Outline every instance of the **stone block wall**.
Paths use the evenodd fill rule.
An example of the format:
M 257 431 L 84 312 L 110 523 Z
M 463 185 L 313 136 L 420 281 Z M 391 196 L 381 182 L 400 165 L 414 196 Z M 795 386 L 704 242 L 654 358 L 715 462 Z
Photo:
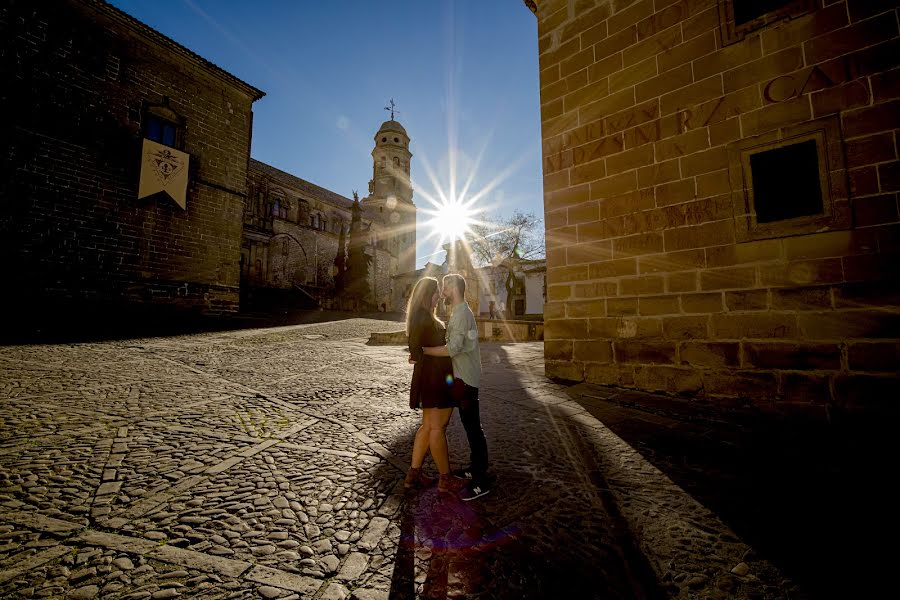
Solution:
M 266 283 L 268 287 L 290 288 L 295 284 L 307 284 L 323 287 L 333 286 L 334 282 L 332 271 L 338 246 L 338 234 L 316 230 L 302 225 L 275 218 L 273 226 L 274 235 L 269 244 L 269 262 Z M 283 251 L 286 240 L 288 252 L 286 256 Z M 304 276 L 298 277 L 301 270 Z
M 338 224 L 346 228 L 351 220 L 352 200 L 256 160 L 251 160 L 249 187 L 252 200 L 245 205 L 244 224 L 244 283 L 251 287 L 291 288 L 294 283 L 311 285 L 319 289 L 315 293 L 326 307 L 350 307 L 347 298 L 334 298 L 334 264 L 340 239 Z M 415 215 L 415 208 L 384 212 L 384 199 L 369 197 L 363 203 L 363 225 L 369 236 L 366 252 L 372 258 L 367 278 L 372 295 L 366 301 L 381 310 L 381 303 L 389 311 L 403 309 L 394 303 L 393 278 L 399 267 L 398 253 L 405 247 L 393 235 L 403 215 Z M 290 207 L 285 214 L 273 216 L 275 198 Z M 309 214 L 318 215 L 322 220 L 310 224 Z M 415 253 L 414 230 L 410 235 Z M 261 261 L 257 270 L 257 257 Z
M 385 310 L 389 312 L 398 310 L 400 306 L 395 306 L 393 302 L 393 276 L 398 270 L 398 258 L 392 253 L 381 249 L 369 252 L 372 259 L 369 268 L 369 280 L 376 311 L 382 310 L 381 304 L 385 304 Z
M 733 401 L 747 401 L 820 415 L 833 408 L 893 409 L 900 394 L 900 287 L 896 267 L 900 245 L 898 133 L 900 122 L 900 37 L 896 0 L 790 0 L 766 14 L 741 15 L 756 10 L 748 0 L 537 0 L 548 278 L 545 353 L 548 376 Z M 765 211 L 793 210 L 790 197 L 772 202 L 763 191 L 785 189 L 801 171 L 799 162 L 779 171 L 762 169 L 757 152 L 793 148 L 803 140 L 812 143 L 813 176 L 801 191 L 821 187 L 821 209 L 785 219 L 762 218 Z
M 4 92 L 0 96 L 5 121 L 0 135 L 4 140 L 0 177 L 0 237 L 6 264 L 4 302 L 25 309 L 51 300 L 99 302 L 104 304 L 157 303 L 215 311 L 236 311 L 238 302 L 242 206 L 245 194 L 252 122 L 251 103 L 262 94 L 104 2 L 50 0 L 38 3 L 12 0 L 0 6 L 0 61 L 4 75 Z M 143 122 L 147 105 L 163 105 L 168 98 L 168 106 L 184 119 L 184 151 L 190 154 L 190 178 L 186 211 L 164 197 L 137 200 Z

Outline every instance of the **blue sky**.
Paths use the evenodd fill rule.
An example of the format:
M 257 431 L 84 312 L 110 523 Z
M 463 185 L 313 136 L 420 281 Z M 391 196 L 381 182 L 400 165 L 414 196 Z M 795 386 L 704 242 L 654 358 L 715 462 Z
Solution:
M 438 186 L 448 195 L 452 157 L 457 157 L 457 194 L 478 163 L 469 193 L 489 188 L 478 205 L 494 214 L 508 215 L 517 209 L 543 216 L 536 20 L 521 0 L 397 0 L 388 3 L 365 0 L 255 0 L 112 0 L 113 4 L 268 94 L 254 105 L 252 157 L 349 197 L 355 188 L 365 197 L 370 176 L 374 132 L 389 115 L 383 108 L 392 97 L 399 112 L 397 117 L 411 136 L 412 172 L 418 208 L 430 207 L 424 196 L 438 197 Z M 424 225 L 430 217 L 419 212 L 417 263 L 443 260 Z M 437 186 L 427 174 L 426 163 L 436 175 Z

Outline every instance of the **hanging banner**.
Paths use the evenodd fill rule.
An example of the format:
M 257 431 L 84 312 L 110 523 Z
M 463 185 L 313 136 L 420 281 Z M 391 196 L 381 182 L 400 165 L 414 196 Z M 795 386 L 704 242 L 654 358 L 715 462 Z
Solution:
M 138 195 L 138 200 L 160 192 L 164 192 L 179 205 L 182 210 L 186 210 L 186 199 L 188 176 L 189 154 L 161 144 L 149 139 L 143 139 L 141 171 Z

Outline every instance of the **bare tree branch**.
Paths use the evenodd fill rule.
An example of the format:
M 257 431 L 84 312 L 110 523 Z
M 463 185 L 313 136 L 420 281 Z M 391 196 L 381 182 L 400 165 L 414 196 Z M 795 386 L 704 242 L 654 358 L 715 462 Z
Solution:
M 516 272 L 520 270 L 522 261 L 533 260 L 544 257 L 545 249 L 542 221 L 532 213 L 523 213 L 517 210 L 512 216 L 504 218 L 499 216 L 489 217 L 485 224 L 472 227 L 474 234 L 470 242 L 474 262 L 478 266 L 502 267 L 506 269 L 504 285 L 507 299 L 512 298 L 516 285 Z M 506 310 L 508 315 L 512 313 L 513 307 L 507 305 Z
M 496 216 L 485 219 L 486 224 L 473 226 L 473 235 L 470 244 L 472 248 L 474 261 L 480 263 L 479 266 L 492 265 L 496 266 L 511 261 L 538 259 L 544 257 L 544 233 L 541 220 L 532 213 L 523 213 L 517 210 L 510 218 Z

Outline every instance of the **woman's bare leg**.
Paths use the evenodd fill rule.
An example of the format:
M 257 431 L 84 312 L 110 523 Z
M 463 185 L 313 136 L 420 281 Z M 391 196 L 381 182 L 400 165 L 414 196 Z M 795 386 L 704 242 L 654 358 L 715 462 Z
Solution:
M 422 415 L 422 422 L 416 433 L 412 453 L 411 467 L 418 470 L 422 467 L 424 460 L 429 448 L 430 433 L 429 412 L 436 409 L 424 408 Z
M 428 421 L 429 427 L 429 445 L 432 457 L 441 475 L 446 475 L 450 473 L 449 453 L 446 435 L 446 429 L 453 411 L 453 408 L 439 409 L 429 409 L 428 414 L 424 416 Z

